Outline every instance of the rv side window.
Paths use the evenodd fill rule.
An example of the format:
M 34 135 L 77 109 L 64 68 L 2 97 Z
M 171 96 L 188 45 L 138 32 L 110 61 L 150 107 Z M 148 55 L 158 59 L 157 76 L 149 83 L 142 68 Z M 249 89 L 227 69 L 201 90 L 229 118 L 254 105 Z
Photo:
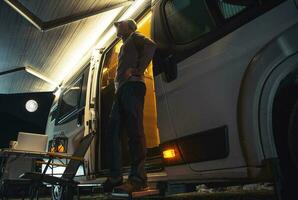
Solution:
M 212 30 L 216 28 L 216 24 L 209 11 L 205 0 L 168 0 L 165 5 L 165 12 L 169 30 L 175 42 L 178 44 L 188 43 L 208 33 Z
M 247 10 L 252 10 L 252 8 L 258 8 L 267 7 L 267 9 L 280 3 L 286 0 L 273 0 L 267 1 L 247 0 L 215 0 L 215 1 L 220 13 L 224 19 L 225 20 L 227 20 L 233 17 L 238 15 Z
M 240 4 L 236 4 L 240 1 L 236 1 L 236 3 L 228 3 L 230 2 L 226 0 L 216 0 L 218 6 L 221 14 L 225 20 L 226 20 L 232 17 L 237 15 L 242 12 L 248 8 L 248 5 Z M 251 5 L 252 5 L 254 1 L 250 1 L 252 2 Z
M 159 12 L 162 11 L 163 17 L 158 14 L 154 15 L 156 22 L 154 39 L 158 43 L 163 44 L 165 50 L 171 49 L 171 53 L 174 57 L 175 62 L 179 62 L 190 56 L 223 37 L 233 31 L 285 1 L 285 0 L 233 0 L 164 0 L 160 2 L 161 6 L 153 8 Z M 166 27 L 162 25 L 166 23 Z
M 57 113 L 58 111 L 57 106 L 56 104 L 55 108 L 50 111 L 50 118 L 51 116 L 50 120 L 52 121 L 56 119 L 57 117 Z
M 60 119 L 71 113 L 77 109 L 79 108 L 80 98 L 81 91 L 82 85 L 82 77 L 81 77 L 78 79 L 72 84 L 62 93 L 60 107 L 59 115 L 59 119 Z

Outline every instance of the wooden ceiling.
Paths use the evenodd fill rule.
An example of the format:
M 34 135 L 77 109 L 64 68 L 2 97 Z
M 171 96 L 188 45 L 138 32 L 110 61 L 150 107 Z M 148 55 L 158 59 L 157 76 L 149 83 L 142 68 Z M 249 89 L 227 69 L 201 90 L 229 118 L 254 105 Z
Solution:
M 31 66 L 40 73 L 55 81 L 61 81 L 61 73 L 67 73 L 64 68 L 78 61 L 78 55 L 82 55 L 88 53 L 108 25 L 106 24 L 107 18 L 112 20 L 119 14 L 123 7 L 118 8 L 80 20 L 46 31 L 40 31 L 7 4 L 3 1 L 0 1 L 0 72 L 5 70 L 12 69 L 16 67 Z M 42 21 L 50 21 L 79 13 L 92 11 L 102 9 L 107 9 L 127 1 L 128 0 L 46 0 L 19 0 L 18 2 L 22 4 Z M 0 93 L 16 93 L 53 90 L 53 86 L 23 71 L 0 76 Z

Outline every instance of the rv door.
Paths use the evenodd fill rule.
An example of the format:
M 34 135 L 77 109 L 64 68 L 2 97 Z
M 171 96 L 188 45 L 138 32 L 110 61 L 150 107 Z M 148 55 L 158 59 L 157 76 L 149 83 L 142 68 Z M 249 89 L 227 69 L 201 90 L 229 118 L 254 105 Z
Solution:
M 98 116 L 97 115 L 98 111 L 96 110 L 97 106 L 98 108 L 96 100 L 97 98 L 98 81 L 99 63 L 100 59 L 100 55 L 99 51 L 95 50 L 91 58 L 89 75 L 88 77 L 87 90 L 86 97 L 85 118 L 85 123 L 86 127 L 85 130 L 84 135 L 87 135 L 92 132 L 97 132 L 97 120 Z M 85 159 L 87 160 L 88 164 L 88 174 L 93 174 L 96 170 L 96 165 L 95 161 L 97 160 L 100 161 L 100 158 L 96 158 L 96 156 L 100 148 L 96 148 L 96 141 L 98 141 L 99 137 L 96 137 L 91 144 L 89 149 L 86 154 Z

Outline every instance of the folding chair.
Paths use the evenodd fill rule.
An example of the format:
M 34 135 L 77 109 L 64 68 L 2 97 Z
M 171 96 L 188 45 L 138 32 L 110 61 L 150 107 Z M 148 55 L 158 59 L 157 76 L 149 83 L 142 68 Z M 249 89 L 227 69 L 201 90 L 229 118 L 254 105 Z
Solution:
M 6 180 L 2 180 L 0 186 L 0 194 L 1 200 L 5 200 L 7 199 L 14 194 L 14 198 L 16 198 L 17 197 L 22 199 L 25 200 L 26 195 L 28 195 L 27 192 L 30 186 L 31 182 L 30 180 L 20 179 L 4 179 Z M 10 190 L 13 188 L 13 191 Z M 18 190 L 15 189 L 18 188 Z M 16 192 L 18 193 L 15 193 Z M 15 196 L 16 195 L 18 196 Z
M 75 189 L 79 183 L 73 180 L 75 176 L 79 167 L 84 160 L 84 156 L 88 149 L 96 133 L 90 133 L 82 139 L 80 143 L 72 156 L 67 156 L 60 154 L 50 153 L 50 158 L 47 163 L 45 168 L 42 173 L 29 172 L 25 173 L 20 176 L 21 178 L 26 179 L 32 180 L 33 184 L 31 188 L 30 194 L 30 198 L 33 199 L 35 198 L 38 199 L 39 194 L 39 189 L 42 183 L 46 183 L 60 187 L 61 189 L 58 196 L 54 197 L 56 199 L 63 200 L 61 199 L 68 200 L 73 199 Z M 48 168 L 51 163 L 52 159 L 56 158 L 65 158 L 70 160 L 66 167 L 64 172 L 61 177 L 56 177 L 46 174 L 45 174 Z
M 4 172 L 0 175 L 0 199 L 7 199 L 12 196 L 17 197 L 24 199 L 27 194 L 28 189 L 31 182 L 30 180 L 20 179 L 18 176 L 27 171 L 33 171 L 35 166 L 34 167 L 35 159 L 22 157 L 6 157 L 2 159 L 0 166 L 0 171 Z

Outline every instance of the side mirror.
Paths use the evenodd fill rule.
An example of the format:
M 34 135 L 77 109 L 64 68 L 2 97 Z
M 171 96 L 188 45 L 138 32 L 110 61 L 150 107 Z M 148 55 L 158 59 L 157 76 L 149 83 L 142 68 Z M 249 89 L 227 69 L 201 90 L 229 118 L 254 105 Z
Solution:
M 164 81 L 169 82 L 170 82 L 176 79 L 177 77 L 177 65 L 172 54 L 168 55 L 165 55 L 162 51 L 158 49 L 158 51 L 157 49 L 153 58 L 153 70 L 154 76 L 159 75 L 157 74 L 162 74 Z

